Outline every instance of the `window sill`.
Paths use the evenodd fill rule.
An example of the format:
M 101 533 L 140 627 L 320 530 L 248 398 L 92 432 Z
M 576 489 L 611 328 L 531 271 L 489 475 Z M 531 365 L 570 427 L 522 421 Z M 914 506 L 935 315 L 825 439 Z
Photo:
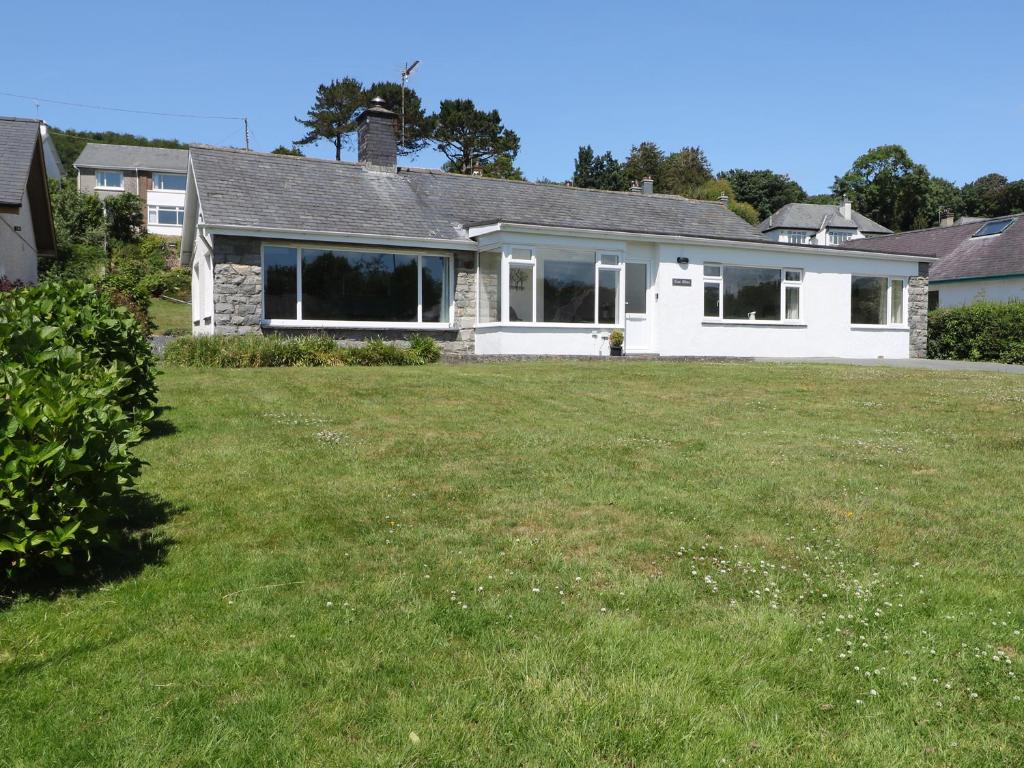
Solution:
M 111 187 L 97 186 L 93 188 L 97 191 L 112 191 L 121 192 L 125 191 L 125 187 Z
M 625 326 L 618 324 L 572 323 L 519 322 L 498 323 L 490 322 L 488 323 L 477 323 L 476 328 L 481 329 L 536 329 L 540 330 L 553 329 L 562 329 L 586 331 L 608 331 L 616 329 L 621 329 Z
M 376 330 L 455 330 L 455 326 L 450 323 L 418 322 L 379 322 L 299 320 L 275 319 L 275 320 L 261 320 L 261 327 L 278 328 L 341 329 Z
M 743 320 L 703 318 L 702 325 L 715 326 L 744 326 L 767 327 L 783 327 L 806 328 L 808 323 L 801 321 L 785 321 L 763 320 Z
M 904 324 L 851 324 L 850 327 L 853 330 L 880 331 L 909 331 L 910 329 L 908 325 Z

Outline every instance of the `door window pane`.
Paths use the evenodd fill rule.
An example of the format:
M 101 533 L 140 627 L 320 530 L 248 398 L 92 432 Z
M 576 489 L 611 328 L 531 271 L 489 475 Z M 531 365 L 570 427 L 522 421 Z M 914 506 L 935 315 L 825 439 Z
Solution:
M 483 323 L 495 323 L 501 321 L 500 292 L 500 279 L 501 257 L 500 252 L 482 252 L 479 257 L 479 320 Z
M 893 324 L 903 324 L 903 308 L 904 284 L 902 280 L 892 280 L 891 285 L 891 305 L 889 322 Z
M 448 258 L 432 256 L 421 256 L 422 272 L 422 322 L 449 322 L 449 305 L 448 290 L 449 283 L 448 266 L 450 262 Z
M 704 316 L 708 317 L 719 318 L 720 288 L 720 284 L 716 282 L 708 282 L 704 284 Z
M 615 324 L 617 320 L 618 294 L 619 279 L 620 271 L 616 270 L 600 269 L 598 275 L 598 322 L 605 324 Z
M 534 281 L 534 269 L 532 265 L 509 265 L 509 321 L 514 322 L 534 322 L 533 305 Z
M 799 307 L 800 287 L 788 286 L 785 289 L 786 311 L 786 320 L 796 320 L 800 318 Z
M 854 276 L 851 283 L 851 324 L 885 324 L 887 278 L 881 277 L 858 277 Z
M 387 322 L 414 322 L 417 318 L 418 303 L 417 276 L 417 258 L 409 254 L 367 253 L 336 250 L 303 249 L 303 320 L 353 320 Z
M 781 320 L 781 271 L 777 269 L 754 268 L 726 266 L 723 270 L 723 284 L 724 288 L 723 305 L 723 317 L 727 319 Z
M 574 323 L 594 323 L 595 288 L 594 262 L 543 260 L 543 322 Z
M 293 248 L 267 246 L 264 250 L 263 266 L 264 270 L 264 319 L 296 319 L 297 281 L 297 251 Z
M 631 314 L 647 314 L 647 293 L 648 287 L 647 264 L 634 262 L 627 262 L 625 266 L 626 292 L 625 298 L 626 304 L 626 313 Z

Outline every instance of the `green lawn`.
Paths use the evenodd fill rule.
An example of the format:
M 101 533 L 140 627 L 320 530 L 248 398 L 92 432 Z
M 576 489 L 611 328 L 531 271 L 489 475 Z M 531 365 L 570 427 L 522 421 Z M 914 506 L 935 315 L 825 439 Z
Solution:
M 157 335 L 166 335 L 169 329 L 175 335 L 186 335 L 190 333 L 192 326 L 191 305 L 174 302 L 158 297 L 152 299 L 149 310 L 150 318 L 155 327 L 153 333 Z
M 52 600 L 26 597 L 0 614 L 0 764 L 15 766 L 767 766 L 1020 765 L 1024 760 L 1024 637 L 1024 378 L 1006 375 L 795 365 L 540 362 L 380 369 L 167 370 L 161 379 L 164 426 L 139 449 L 148 462 L 139 488 L 172 508 L 144 567 L 132 575 Z

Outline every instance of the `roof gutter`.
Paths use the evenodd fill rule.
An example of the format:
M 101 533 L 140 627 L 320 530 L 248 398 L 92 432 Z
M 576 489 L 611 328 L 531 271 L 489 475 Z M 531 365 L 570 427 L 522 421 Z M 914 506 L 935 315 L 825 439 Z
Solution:
M 839 249 L 826 246 L 793 244 L 732 238 L 720 238 L 684 235 L 668 235 L 606 230 L 570 228 L 500 222 L 468 228 L 469 236 L 474 238 L 499 232 L 509 232 L 563 236 L 584 236 L 599 239 L 627 240 L 653 243 L 705 245 L 713 247 L 733 247 L 740 246 L 753 250 L 806 255 L 810 253 L 833 256 L 850 256 L 856 258 L 881 259 L 914 262 L 934 262 L 938 258 L 911 254 L 861 251 L 850 248 Z
M 476 252 L 478 248 L 477 243 L 471 240 L 416 238 L 390 235 L 358 233 L 339 231 L 321 231 L 240 225 L 228 225 L 206 224 L 205 231 L 211 235 L 221 234 L 242 237 L 257 237 L 267 239 L 290 240 L 305 240 L 313 242 L 338 242 L 373 245 L 387 244 L 397 247 L 420 248 L 433 248 Z
M 1024 273 L 1008 273 L 1010 274 L 987 275 L 952 278 L 929 278 L 929 284 L 968 282 L 994 280 L 1017 279 L 1024 278 Z

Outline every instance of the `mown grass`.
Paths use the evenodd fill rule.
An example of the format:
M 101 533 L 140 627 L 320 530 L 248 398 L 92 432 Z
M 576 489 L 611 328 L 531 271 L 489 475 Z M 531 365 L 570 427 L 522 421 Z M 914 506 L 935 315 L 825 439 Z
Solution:
M 171 541 L 163 561 L 92 591 L 20 600 L 0 614 L 0 761 L 15 766 L 369 765 L 390 766 L 1020 765 L 1024 757 L 1022 664 L 1024 378 L 1002 375 L 796 365 L 542 362 L 374 369 L 167 370 L 161 380 L 165 428 L 141 450 L 148 462 L 141 488 L 180 512 L 159 530 Z
M 150 319 L 154 326 L 153 335 L 185 335 L 191 333 L 192 326 L 191 305 L 186 303 L 179 303 L 160 297 L 156 297 L 151 300 L 149 311 Z

